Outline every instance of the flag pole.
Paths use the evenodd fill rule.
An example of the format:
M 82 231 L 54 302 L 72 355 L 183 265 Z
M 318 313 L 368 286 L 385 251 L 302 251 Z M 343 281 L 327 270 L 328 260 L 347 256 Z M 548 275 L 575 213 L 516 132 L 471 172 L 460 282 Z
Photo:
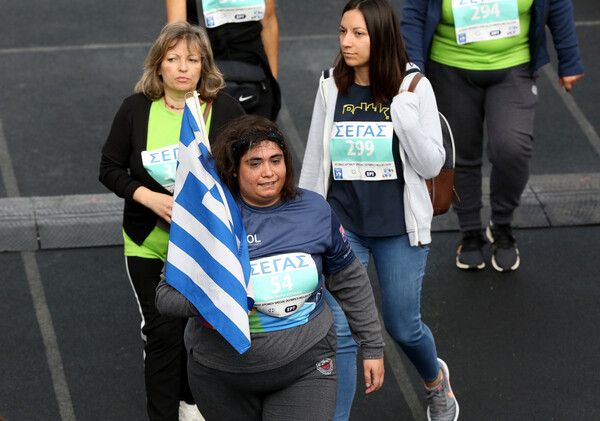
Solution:
M 203 116 L 201 111 L 201 107 L 197 90 L 194 90 L 192 94 L 193 96 L 196 107 L 196 114 L 195 116 L 202 133 L 203 138 L 203 142 L 207 148 L 210 154 L 212 153 L 209 140 L 208 141 L 207 131 Z M 216 187 L 220 194 L 220 195 L 223 200 L 223 205 L 225 208 L 228 215 L 232 214 L 231 213 L 230 209 L 221 186 L 217 182 Z M 236 236 L 238 251 L 239 251 L 241 240 Z M 231 229 L 231 225 L 229 228 Z
M 199 99 L 199 95 L 197 90 L 193 90 L 193 95 L 196 106 L 196 118 L 203 135 L 203 141 L 209 152 L 213 152 L 211 150 L 210 143 L 207 136 L 207 131 L 203 116 L 201 110 L 201 105 Z

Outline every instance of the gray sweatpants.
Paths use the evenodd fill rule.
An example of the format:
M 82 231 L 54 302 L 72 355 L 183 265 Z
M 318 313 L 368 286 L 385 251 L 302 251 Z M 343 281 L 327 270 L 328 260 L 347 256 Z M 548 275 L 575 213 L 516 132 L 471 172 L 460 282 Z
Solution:
M 483 71 L 465 70 L 430 61 L 427 68 L 427 77 L 431 81 L 436 97 L 439 110 L 446 116 L 453 131 L 456 151 L 455 187 L 461 201 L 454 200 L 453 207 L 458 216 L 461 232 L 482 229 L 480 211 L 482 207 L 482 166 L 484 123 L 487 130 L 487 157 L 491 164 L 490 187 L 491 220 L 496 224 L 512 223 L 514 210 L 520 205 L 520 198 L 529 178 L 529 162 L 532 155 L 535 107 L 538 100 L 536 82 L 537 74 L 532 77 L 529 73 L 529 63 L 499 70 Z
M 325 421 L 333 419 L 336 403 L 337 385 L 336 346 L 335 331 L 332 327 L 325 337 L 301 356 L 284 366 L 273 370 L 251 373 L 234 373 L 221 371 L 210 368 L 196 362 L 190 353 L 188 360 L 188 373 L 190 386 L 199 410 L 207 421 L 302 421 L 306 420 Z

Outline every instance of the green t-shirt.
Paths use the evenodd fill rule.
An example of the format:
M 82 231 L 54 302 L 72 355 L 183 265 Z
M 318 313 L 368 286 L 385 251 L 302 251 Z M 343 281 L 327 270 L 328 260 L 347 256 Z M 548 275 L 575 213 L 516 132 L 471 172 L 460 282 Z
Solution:
M 181 124 L 183 115 L 169 111 L 160 100 L 153 101 L 150 109 L 146 150 L 141 155 L 146 169 L 154 179 L 168 190 L 173 190 Z M 147 258 L 156 258 L 165 261 L 170 234 L 157 226 L 151 232 L 141 245 L 137 245 L 123 230 L 125 256 L 131 256 Z M 206 125 L 208 134 L 212 113 L 212 108 Z M 205 110 L 205 104 L 202 104 L 201 111 Z
M 529 43 L 529 30 L 533 0 L 491 0 L 487 1 L 455 0 L 455 10 L 452 0 L 443 0 L 442 16 L 434 35 L 430 55 L 430 59 L 443 64 L 455 67 L 472 70 L 494 70 L 506 68 L 529 62 L 530 58 Z M 485 39 L 471 42 L 467 39 L 477 39 L 477 37 Z M 469 3 L 464 8 L 459 5 Z

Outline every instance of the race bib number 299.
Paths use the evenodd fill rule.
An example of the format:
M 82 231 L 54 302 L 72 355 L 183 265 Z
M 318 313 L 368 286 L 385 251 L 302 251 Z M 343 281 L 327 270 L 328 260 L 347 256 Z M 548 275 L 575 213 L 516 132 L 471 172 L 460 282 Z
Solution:
M 393 127 L 391 122 L 364 122 L 351 121 L 335 123 L 332 130 L 330 144 L 330 150 L 334 180 L 351 180 L 378 181 L 386 179 L 396 179 L 397 175 L 393 155 Z

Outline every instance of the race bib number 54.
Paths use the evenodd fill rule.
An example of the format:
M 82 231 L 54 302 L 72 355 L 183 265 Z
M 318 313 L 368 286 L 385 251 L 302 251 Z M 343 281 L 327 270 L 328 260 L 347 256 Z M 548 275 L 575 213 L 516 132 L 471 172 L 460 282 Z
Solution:
M 319 276 L 316 265 L 310 254 L 302 253 L 289 253 L 287 254 L 277 255 L 251 261 L 251 273 L 255 297 L 255 307 L 259 312 L 276 317 L 285 317 L 297 312 L 318 287 Z

